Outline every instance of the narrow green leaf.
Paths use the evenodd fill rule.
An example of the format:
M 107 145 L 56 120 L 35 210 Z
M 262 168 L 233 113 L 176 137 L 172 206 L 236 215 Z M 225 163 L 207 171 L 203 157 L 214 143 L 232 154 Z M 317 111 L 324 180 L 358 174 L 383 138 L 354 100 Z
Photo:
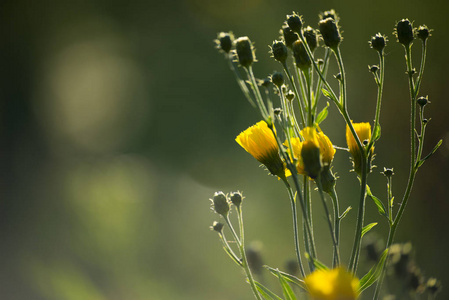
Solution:
M 334 97 L 333 96 L 329 91 L 323 88 L 322 91 L 323 95 L 328 98 L 332 100 L 337 103 L 341 103 L 338 101 L 339 100 Z
M 371 223 L 363 227 L 362 230 L 361 235 L 362 237 L 368 232 L 375 226 L 379 223 L 376 222 L 375 223 Z
M 260 283 L 256 281 L 255 280 L 256 287 L 260 293 L 265 299 L 270 300 L 284 300 L 278 296 L 263 285 Z
M 345 217 L 346 217 L 346 216 L 352 208 L 350 205 L 341 215 L 339 218 L 342 219 Z
M 234 257 L 234 256 L 227 247 L 223 246 L 223 248 L 225 251 L 231 258 L 234 262 L 240 266 L 242 266 L 241 262 Z
M 418 169 L 424 162 L 424 161 L 431 157 L 437 150 L 441 145 L 442 144 L 442 140 L 440 140 L 429 154 L 420 160 L 417 165 Z
M 373 136 L 374 137 L 374 141 L 376 141 L 380 139 L 381 135 L 381 128 L 380 124 L 377 125 L 375 129 L 376 129 Z
M 325 264 L 314 258 L 310 257 L 310 256 L 306 251 L 305 255 L 308 260 L 311 260 L 315 267 L 319 270 L 329 270 L 329 269 Z
M 317 116 L 316 121 L 317 124 L 319 124 L 325 120 L 328 115 L 328 111 L 329 103 L 328 101 L 327 104 Z
M 387 248 L 382 254 L 378 263 L 370 269 L 370 270 L 366 275 L 362 277 L 360 281 L 359 292 L 360 293 L 362 292 L 369 287 L 374 283 L 375 283 L 380 276 L 382 272 L 383 266 L 386 260 L 388 252 Z
M 265 265 L 264 267 L 270 271 L 270 273 L 277 277 L 279 273 L 285 280 L 296 285 L 305 291 L 306 290 L 304 281 L 290 274 L 286 273 Z
M 284 280 L 283 276 L 280 275 L 279 270 L 277 270 L 278 277 L 286 300 L 295 300 L 297 299 L 293 291 L 290 286 L 287 282 L 288 281 Z
M 390 201 L 390 206 L 393 207 L 394 199 L 394 197 L 392 197 Z
M 386 216 L 386 210 L 384 205 L 381 200 L 377 198 L 377 197 L 373 195 L 368 185 L 366 187 L 367 194 L 374 202 L 378 210 L 379 214 Z

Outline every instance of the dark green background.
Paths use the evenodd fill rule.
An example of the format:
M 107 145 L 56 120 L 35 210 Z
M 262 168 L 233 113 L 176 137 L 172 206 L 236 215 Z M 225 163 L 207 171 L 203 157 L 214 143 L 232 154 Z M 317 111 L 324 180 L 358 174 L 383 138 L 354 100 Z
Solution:
M 255 43 L 258 62 L 254 67 L 257 77 L 263 77 L 280 67 L 268 56 L 268 45 L 275 39 L 286 14 L 294 10 L 303 15 L 308 25 L 317 26 L 318 12 L 334 8 L 340 13 L 344 39 L 342 49 L 347 71 L 349 111 L 355 122 L 373 121 L 376 87 L 366 66 L 377 63 L 377 55 L 366 43 L 377 31 L 390 36 L 386 54 L 386 82 L 381 120 L 383 137 L 376 146 L 376 168 L 369 178 L 373 193 L 385 199 L 385 178 L 379 173 L 385 167 L 395 167 L 394 192 L 399 202 L 406 183 L 409 157 L 409 100 L 403 50 L 392 35 L 395 22 L 405 17 L 435 29 L 429 43 L 428 60 L 421 92 L 432 101 L 425 114 L 431 116 L 425 148 L 426 154 L 440 138 L 444 139 L 442 147 L 420 170 L 410 201 L 396 238 L 399 242 L 413 242 L 417 262 L 426 276 L 437 276 L 446 286 L 449 244 L 447 238 L 449 134 L 448 117 L 448 4 L 444 1 L 312 1 L 237 0 L 133 1 L 18 1 L 3 1 L 0 7 L 0 135 L 0 298 L 8 299 L 251 299 L 251 294 L 242 274 L 224 254 L 216 235 L 207 228 L 218 217 L 209 211 L 208 200 L 216 190 L 244 192 L 247 241 L 261 241 L 265 263 L 283 268 L 286 259 L 294 257 L 289 202 L 281 184 L 269 175 L 233 141 L 238 133 L 258 121 L 259 117 L 242 96 L 224 59 L 215 49 L 212 41 L 218 31 L 231 30 L 238 36 L 247 34 Z M 337 184 L 343 209 L 349 205 L 357 207 L 358 184 L 346 153 L 338 151 L 334 164 L 340 178 Z M 322 126 L 335 145 L 345 146 L 344 122 L 332 106 L 329 117 Z M 355 218 L 355 209 L 343 223 L 343 257 L 347 259 Z M 368 201 L 366 222 L 381 222 L 375 229 L 380 238 L 386 239 L 386 225 Z M 330 249 L 326 226 L 317 225 L 323 234 L 317 238 L 320 247 Z M 324 223 L 320 208 L 317 204 L 316 223 Z M 323 261 L 329 262 L 329 250 L 321 250 Z M 419 45 L 415 43 L 415 65 L 419 62 Z M 449 297 L 446 288 L 440 295 L 441 299 Z

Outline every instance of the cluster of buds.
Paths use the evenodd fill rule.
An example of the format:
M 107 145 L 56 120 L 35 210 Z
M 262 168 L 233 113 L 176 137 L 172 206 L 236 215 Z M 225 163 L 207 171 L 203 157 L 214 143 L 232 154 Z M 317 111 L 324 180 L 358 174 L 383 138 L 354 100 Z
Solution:
M 431 31 L 426 25 L 422 25 L 417 28 L 413 28 L 413 24 L 407 19 L 401 19 L 396 25 L 394 33 L 397 38 L 399 43 L 403 44 L 406 47 L 410 46 L 413 42 L 415 38 L 419 38 L 425 43 L 431 35 Z

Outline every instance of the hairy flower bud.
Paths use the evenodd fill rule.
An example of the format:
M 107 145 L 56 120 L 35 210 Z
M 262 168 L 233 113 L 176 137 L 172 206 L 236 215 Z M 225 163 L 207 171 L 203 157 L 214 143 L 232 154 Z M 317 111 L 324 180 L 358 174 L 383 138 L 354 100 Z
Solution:
M 225 217 L 229 214 L 230 206 L 227 197 L 223 192 L 219 191 L 214 194 L 212 201 L 213 206 L 213 210 L 217 213 Z
M 278 87 L 280 88 L 284 83 L 284 78 L 282 73 L 280 72 L 276 72 L 271 75 L 271 79 L 273 83 L 274 84 Z
M 338 47 L 342 39 L 336 22 L 335 20 L 331 18 L 326 18 L 328 19 L 321 20 L 319 23 L 319 30 L 323 38 L 325 45 L 331 48 L 335 48 Z
M 220 32 L 218 35 L 217 39 L 216 41 L 219 49 L 226 53 L 228 53 L 231 51 L 234 40 L 234 36 L 233 36 L 232 32 L 226 33 L 228 32 Z
M 302 28 L 303 24 L 302 16 L 297 15 L 294 11 L 292 15 L 287 15 L 287 23 L 291 30 L 297 33 L 300 33 Z
M 420 97 L 417 99 L 417 103 L 422 107 L 423 107 L 431 101 L 428 101 L 428 97 L 427 96 L 425 97 Z
M 302 41 L 300 40 L 295 41 L 292 46 L 293 54 L 297 67 L 301 69 L 302 70 L 306 70 L 312 66 L 312 63 L 308 55 L 304 45 Z
M 224 224 L 214 221 L 212 227 L 211 225 L 211 229 L 219 233 L 222 233 L 222 230 L 224 226 Z
M 236 40 L 235 41 L 236 51 L 239 62 L 241 66 L 245 67 L 249 67 L 255 60 L 255 56 L 253 47 L 249 38 L 247 37 L 241 37 Z
M 425 25 L 420 25 L 416 30 L 416 34 L 418 38 L 425 42 L 429 36 L 431 36 L 430 32 L 431 30 Z
M 241 207 L 240 206 L 242 202 L 243 198 L 242 194 L 238 191 L 236 192 L 232 192 L 230 195 L 230 199 L 233 204 L 237 207 Z
M 326 11 L 324 12 L 319 14 L 319 16 L 321 20 L 326 20 L 324 19 L 330 18 L 334 20 L 338 23 L 339 19 L 338 15 L 334 9 L 330 9 L 332 10 Z
M 290 48 L 291 48 L 293 43 L 300 38 L 299 37 L 295 32 L 294 33 L 288 25 L 284 24 L 282 27 L 281 32 L 285 42 L 285 45 Z
M 414 38 L 414 34 L 413 29 L 411 22 L 407 19 L 402 19 L 402 20 L 398 22 L 395 29 L 395 33 L 397 38 L 399 42 L 405 46 L 409 45 L 413 42 Z
M 370 42 L 369 42 L 371 47 L 379 52 L 382 52 L 386 45 L 387 39 L 386 37 L 379 33 L 376 34 L 376 35 L 372 37 Z
M 312 27 L 308 26 L 304 29 L 303 33 L 309 47 L 312 52 L 317 48 L 318 44 L 318 37 L 316 31 Z
M 288 56 L 288 51 L 286 45 L 281 41 L 274 41 L 271 47 L 272 52 L 273 56 L 275 59 L 283 64 L 285 64 L 286 61 Z

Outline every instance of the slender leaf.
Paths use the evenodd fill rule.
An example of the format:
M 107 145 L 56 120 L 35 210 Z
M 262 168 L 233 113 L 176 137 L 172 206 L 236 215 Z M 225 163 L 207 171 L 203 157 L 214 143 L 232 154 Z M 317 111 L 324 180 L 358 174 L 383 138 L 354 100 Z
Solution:
M 342 219 L 345 217 L 346 217 L 346 216 L 352 208 L 350 205 L 341 215 L 339 218 Z
M 383 266 L 385 263 L 387 257 L 388 251 L 388 249 L 385 249 L 380 258 L 379 262 L 374 266 L 373 266 L 367 274 L 361 278 L 360 283 L 359 289 L 359 293 L 363 292 L 366 289 L 376 282 L 380 276 L 382 272 Z
M 317 124 L 319 124 L 325 120 L 328 115 L 328 111 L 329 103 L 328 101 L 327 104 L 317 116 L 316 121 Z
M 292 289 L 285 279 L 284 281 L 283 275 L 282 277 L 280 274 L 278 269 L 277 271 L 278 277 L 286 300 L 295 300 L 297 299 Z
M 376 141 L 380 139 L 381 135 L 381 128 L 380 124 L 377 124 L 376 128 L 375 126 L 376 131 L 374 133 L 373 138 L 374 136 L 374 141 Z
M 419 161 L 418 160 L 417 167 L 418 169 L 424 162 L 426 160 L 432 156 L 437 150 L 441 145 L 442 144 L 442 140 L 440 140 L 430 153 Z
M 305 253 L 306 258 L 309 260 L 311 260 L 315 267 L 319 270 L 329 270 L 329 269 L 325 264 L 318 260 L 314 258 L 310 257 L 311 256 L 307 253 Z
M 263 266 L 267 269 L 275 276 L 281 275 L 285 280 L 296 285 L 305 291 L 306 290 L 305 285 L 303 280 L 301 280 L 295 276 L 292 275 L 278 270 L 268 266 Z
M 241 260 L 240 262 L 235 256 L 234 258 L 234 256 L 226 246 L 223 246 L 223 248 L 225 251 L 231 258 L 234 262 L 240 266 L 242 266 Z
M 323 95 L 328 98 L 334 101 L 334 102 L 339 103 L 338 99 L 337 99 L 334 97 L 333 96 L 329 91 L 323 88 L 322 91 Z
M 381 200 L 377 198 L 377 197 L 373 195 L 368 185 L 366 187 L 367 194 L 374 202 L 378 210 L 379 214 L 380 214 L 386 217 L 386 210 L 384 205 Z
M 393 207 L 394 199 L 396 197 L 392 197 L 390 201 L 390 206 Z
M 284 300 L 278 296 L 263 285 L 260 283 L 256 281 L 255 280 L 256 287 L 260 293 L 265 299 L 270 300 Z
M 362 230 L 361 235 L 362 237 L 368 232 L 375 226 L 379 223 L 376 222 L 375 223 L 371 223 L 363 227 Z

